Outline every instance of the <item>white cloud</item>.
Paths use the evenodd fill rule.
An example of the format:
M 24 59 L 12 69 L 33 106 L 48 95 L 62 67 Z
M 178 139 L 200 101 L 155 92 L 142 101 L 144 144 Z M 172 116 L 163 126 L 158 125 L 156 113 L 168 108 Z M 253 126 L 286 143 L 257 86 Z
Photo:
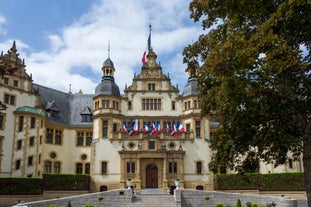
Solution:
M 6 23 L 6 21 L 5 17 L 0 15 L 0 35 L 3 35 L 7 33 L 6 29 L 2 26 Z
M 119 85 L 121 94 L 125 86 L 131 84 L 134 74 L 140 73 L 142 64 L 141 58 L 146 46 L 149 31 L 148 24 L 152 23 L 152 45 L 158 56 L 158 63 L 160 60 L 164 73 L 170 73 L 171 79 L 178 84 L 181 90 L 188 76 L 184 71 L 186 66 L 182 64 L 182 50 L 186 46 L 201 33 L 200 26 L 194 25 L 190 26 L 184 22 L 189 21 L 188 0 L 180 0 L 160 1 L 152 0 L 148 1 L 140 0 L 123 0 L 113 1 L 103 0 L 101 1 L 96 1 L 89 11 L 74 22 L 63 29 L 61 33 L 57 34 L 48 34 L 48 40 L 51 46 L 45 50 L 38 53 L 25 54 L 25 59 L 27 63 L 27 71 L 33 75 L 34 82 L 66 92 L 69 90 L 69 84 L 72 84 L 72 92 L 75 93 L 81 89 L 84 93 L 94 93 L 96 87 L 101 80 L 102 74 L 101 68 L 103 63 L 108 56 L 108 41 L 110 41 L 110 57 L 114 63 L 115 69 L 115 81 Z M 21 50 L 21 45 L 18 44 L 18 50 Z M 0 19 L 0 30 L 1 28 L 1 17 Z M 0 48 L 4 48 L 0 43 Z

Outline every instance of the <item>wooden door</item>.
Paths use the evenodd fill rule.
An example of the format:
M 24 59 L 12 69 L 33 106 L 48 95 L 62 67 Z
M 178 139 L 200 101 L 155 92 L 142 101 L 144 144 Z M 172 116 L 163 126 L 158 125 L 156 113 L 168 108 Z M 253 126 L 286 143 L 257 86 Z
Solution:
M 148 165 L 146 169 L 146 188 L 158 188 L 158 170 L 156 165 L 152 164 L 150 165 Z

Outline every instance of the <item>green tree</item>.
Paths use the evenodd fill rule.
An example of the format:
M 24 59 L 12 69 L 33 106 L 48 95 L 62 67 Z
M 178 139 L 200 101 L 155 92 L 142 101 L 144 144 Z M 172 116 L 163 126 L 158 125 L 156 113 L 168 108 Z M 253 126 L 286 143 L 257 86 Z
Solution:
M 201 100 L 202 115 L 216 115 L 221 117 L 221 127 L 217 134 L 211 138 L 211 147 L 215 151 L 210 164 L 210 169 L 216 172 L 220 169 L 226 167 L 242 172 L 256 170 L 257 163 L 260 159 L 277 165 L 286 163 L 289 150 L 297 160 L 302 152 L 308 201 L 308 205 L 311 206 L 311 133 L 310 114 L 311 80 L 310 62 L 311 36 L 311 0 L 193 0 L 189 6 L 191 13 L 190 17 L 195 21 L 201 21 L 204 32 L 198 40 L 184 49 L 184 62 L 188 64 L 188 69 L 198 69 L 198 77 L 199 93 Z

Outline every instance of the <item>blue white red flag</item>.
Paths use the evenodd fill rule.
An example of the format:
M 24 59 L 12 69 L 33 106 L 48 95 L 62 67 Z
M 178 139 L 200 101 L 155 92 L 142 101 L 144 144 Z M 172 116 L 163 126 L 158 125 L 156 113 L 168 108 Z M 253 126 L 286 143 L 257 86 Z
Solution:
M 144 127 L 144 133 L 148 133 L 149 132 L 149 128 L 147 122 Z
M 184 132 L 185 131 L 184 127 L 183 127 L 181 122 L 177 122 L 177 128 L 180 132 Z
M 138 120 L 136 119 L 132 121 L 132 125 L 130 131 L 129 130 L 129 135 L 132 136 L 134 134 L 138 134 L 139 130 L 138 129 Z
M 171 134 L 173 136 L 177 136 L 178 132 L 177 131 L 176 125 L 174 122 L 173 127 Z
M 127 132 L 126 122 L 124 120 L 121 131 L 123 133 Z
M 152 132 L 153 130 L 153 135 L 157 137 L 158 135 L 157 129 L 154 123 L 152 125 L 153 129 Z
M 170 128 L 168 122 L 166 125 L 166 132 L 169 133 L 170 133 Z
M 162 131 L 161 128 L 160 122 L 157 122 L 156 128 L 158 132 L 161 132 Z

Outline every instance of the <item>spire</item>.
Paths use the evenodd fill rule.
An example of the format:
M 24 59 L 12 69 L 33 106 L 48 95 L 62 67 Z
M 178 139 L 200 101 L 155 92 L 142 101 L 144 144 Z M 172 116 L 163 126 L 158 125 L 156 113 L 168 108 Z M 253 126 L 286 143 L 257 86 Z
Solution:
M 11 50 L 13 52 L 17 52 L 16 45 L 16 43 L 14 39 L 13 44 Z
M 110 40 L 108 40 L 108 58 L 110 58 Z

